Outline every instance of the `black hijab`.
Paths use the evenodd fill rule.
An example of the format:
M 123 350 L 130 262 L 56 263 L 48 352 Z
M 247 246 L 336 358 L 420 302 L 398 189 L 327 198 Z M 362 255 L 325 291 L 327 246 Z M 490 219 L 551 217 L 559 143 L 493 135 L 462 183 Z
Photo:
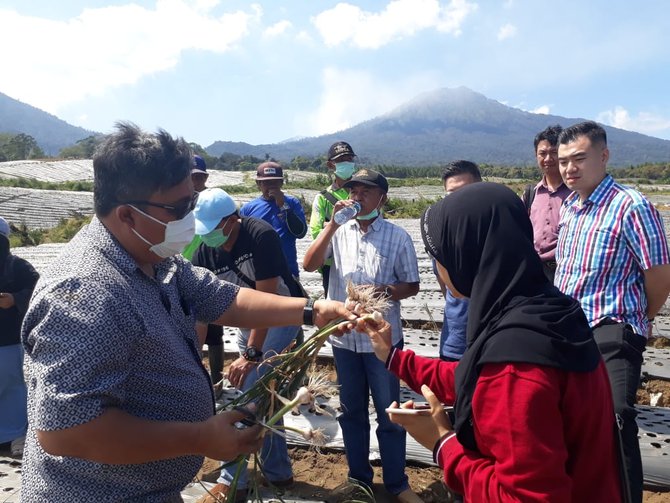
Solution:
M 595 369 L 601 358 L 587 321 L 578 302 L 558 291 L 545 277 L 540 260 L 534 249 L 532 227 L 521 199 L 509 189 L 500 184 L 480 182 L 465 187 L 429 207 L 421 218 L 421 231 L 426 249 L 447 271 L 456 290 L 470 299 L 467 328 L 467 348 L 455 371 L 456 396 L 454 425 L 459 441 L 468 449 L 477 450 L 471 419 L 472 400 L 480 370 L 485 363 L 529 363 L 577 372 L 587 372 Z

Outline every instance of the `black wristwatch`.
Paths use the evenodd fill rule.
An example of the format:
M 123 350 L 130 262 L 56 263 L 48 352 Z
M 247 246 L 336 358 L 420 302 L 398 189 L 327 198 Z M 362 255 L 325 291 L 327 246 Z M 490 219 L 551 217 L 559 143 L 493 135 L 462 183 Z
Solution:
M 312 298 L 308 298 L 305 306 L 303 312 L 303 324 L 313 326 L 314 324 L 314 312 L 313 307 L 315 300 Z
M 262 358 L 262 351 L 252 346 L 247 346 L 242 355 L 247 361 L 256 362 L 260 361 Z

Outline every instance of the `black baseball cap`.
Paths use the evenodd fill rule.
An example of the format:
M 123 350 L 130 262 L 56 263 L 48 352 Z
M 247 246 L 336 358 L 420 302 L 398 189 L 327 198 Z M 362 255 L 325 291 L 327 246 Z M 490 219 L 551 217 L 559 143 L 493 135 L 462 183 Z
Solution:
M 328 153 L 328 161 L 333 161 L 343 156 L 356 156 L 352 148 L 348 142 L 340 141 L 335 143 L 329 148 Z
M 361 184 L 371 186 L 375 186 L 381 189 L 384 193 L 388 193 L 388 181 L 383 175 L 373 170 L 363 169 L 355 173 L 350 180 L 343 184 L 343 187 L 350 188 L 355 184 Z

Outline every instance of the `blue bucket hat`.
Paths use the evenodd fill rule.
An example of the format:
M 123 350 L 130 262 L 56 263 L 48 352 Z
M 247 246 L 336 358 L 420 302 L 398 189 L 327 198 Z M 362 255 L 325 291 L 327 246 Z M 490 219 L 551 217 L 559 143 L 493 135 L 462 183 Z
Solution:
M 197 203 L 194 210 L 196 235 L 205 235 L 215 229 L 222 219 L 231 215 L 237 211 L 237 207 L 231 196 L 223 190 L 218 188 L 211 188 L 200 192 Z

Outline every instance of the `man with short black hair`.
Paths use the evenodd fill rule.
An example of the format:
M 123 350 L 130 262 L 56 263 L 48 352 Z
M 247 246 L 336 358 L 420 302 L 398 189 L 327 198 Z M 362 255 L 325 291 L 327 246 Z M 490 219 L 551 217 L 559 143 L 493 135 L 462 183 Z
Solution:
M 363 169 L 343 185 L 350 190 L 350 199 L 336 202 L 333 213 L 358 202 L 360 209 L 356 217 L 340 225 L 332 218 L 306 252 L 303 264 L 305 271 L 313 271 L 322 265 L 327 257 L 333 257 L 333 265 L 330 270 L 330 285 L 327 298 L 343 301 L 347 298 L 347 282 L 357 285 L 374 285 L 378 294 L 387 296 L 391 305 L 384 318 L 392 325 L 393 344 L 401 347 L 403 339 L 400 315 L 400 300 L 416 295 L 419 290 L 419 271 L 414 246 L 408 233 L 399 226 L 391 223 L 382 217 L 380 211 L 387 199 L 388 182 L 384 176 L 372 170 Z M 338 419 L 342 430 L 350 477 L 360 485 L 372 487 L 373 471 L 369 461 L 369 400 L 371 395 L 377 414 L 377 433 L 380 449 L 384 486 L 401 503 L 412 503 L 421 501 L 411 489 L 404 471 L 406 435 L 404 430 L 391 422 L 384 409 L 392 402 L 399 401 L 399 382 L 375 356 L 368 335 L 355 331 L 341 337 L 331 337 L 337 372 L 342 412 Z
M 534 146 L 538 166 L 542 174 L 542 178 L 535 186 L 529 185 L 525 188 L 522 198 L 527 208 L 533 229 L 535 248 L 543 264 L 543 270 L 548 279 L 553 282 L 556 268 L 555 250 L 558 237 L 558 225 L 560 214 L 560 209 L 563 202 L 572 192 L 564 183 L 558 166 L 558 137 L 562 130 L 560 124 L 548 127 L 536 135 L 534 139 Z
M 355 161 L 356 155 L 348 142 L 338 141 L 331 145 L 328 151 L 326 164 L 327 168 L 334 176 L 332 184 L 314 197 L 309 226 L 312 239 L 316 239 L 326 224 L 332 217 L 334 206 L 338 201 L 348 199 L 349 191 L 343 187 L 346 182 L 351 179 L 356 167 Z M 325 298 L 327 296 L 330 270 L 332 259 L 328 258 L 320 269 Z
M 605 129 L 595 122 L 587 121 L 572 126 L 562 131 L 559 137 L 558 160 L 561 175 L 565 183 L 574 193 L 566 199 L 561 211 L 556 256 L 557 265 L 555 284 L 562 292 L 578 300 L 590 324 L 608 370 L 617 420 L 620 425 L 627 477 L 633 502 L 642 502 L 643 473 L 637 432 L 635 402 L 647 336 L 651 322 L 670 294 L 670 255 L 662 219 L 657 209 L 636 190 L 616 183 L 606 171 L 609 154 Z
M 445 166 L 442 175 L 442 179 L 446 196 L 466 185 L 473 183 L 482 181 L 481 174 L 478 165 L 470 161 L 462 160 L 457 160 L 451 162 Z
M 468 306 L 469 302 L 467 298 L 458 298 L 454 297 L 439 276 L 433 263 L 434 271 L 442 292 L 445 297 L 445 301 L 442 330 L 440 334 L 439 349 L 439 358 L 445 361 L 458 361 L 466 350 L 466 333 Z M 449 163 L 443 170 L 442 179 L 446 196 L 470 184 L 483 181 L 477 164 L 464 160 L 457 160 Z
M 299 271 L 297 260 L 296 240 L 305 237 L 307 230 L 306 218 L 301 203 L 297 198 L 283 193 L 282 188 L 284 181 L 283 167 L 274 161 L 268 161 L 260 164 L 257 168 L 256 183 L 261 192 L 260 196 L 243 205 L 240 211 L 240 216 L 250 216 L 263 219 L 271 225 L 279 235 L 282 244 L 282 248 L 292 274 L 298 279 Z
M 103 142 L 93 159 L 95 218 L 66 245 L 61 254 L 38 282 L 22 327 L 22 341 L 25 352 L 29 424 L 22 474 L 21 501 L 28 503 L 86 501 L 181 501 L 180 491 L 195 477 L 205 456 L 215 459 L 233 459 L 239 454 L 256 452 L 260 445 L 260 426 L 238 429 L 235 424 L 246 416 L 242 412 L 228 411 L 215 415 L 213 390 L 202 361 L 195 329 L 196 321 L 230 326 L 259 327 L 297 325 L 312 313 L 320 325 L 341 315 L 351 317 L 341 304 L 318 300 L 311 310 L 305 299 L 276 296 L 222 282 L 206 269 L 195 267 L 179 255 L 195 234 L 194 208 L 197 198 L 190 176 L 192 153 L 187 143 L 162 131 L 150 135 L 131 123 L 118 123 L 118 130 Z

